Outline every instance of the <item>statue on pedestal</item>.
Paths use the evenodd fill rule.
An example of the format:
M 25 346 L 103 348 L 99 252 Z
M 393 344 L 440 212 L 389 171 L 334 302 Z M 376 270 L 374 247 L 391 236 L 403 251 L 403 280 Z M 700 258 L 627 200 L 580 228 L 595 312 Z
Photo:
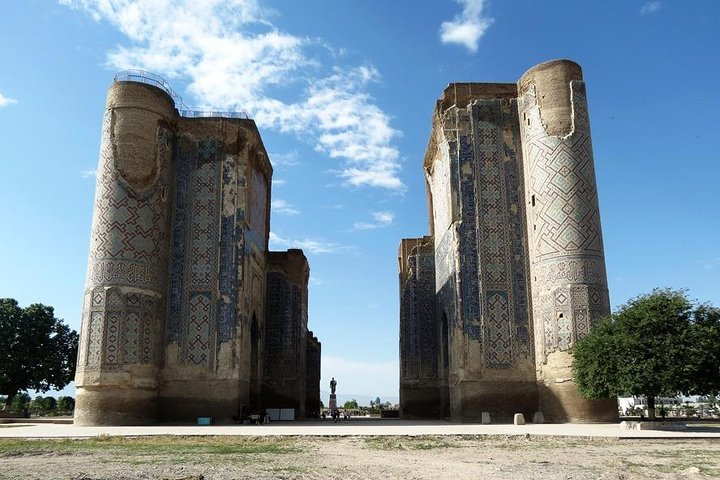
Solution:
M 333 377 L 330 382 L 330 384 L 331 394 L 335 394 L 337 383 L 337 382 Z

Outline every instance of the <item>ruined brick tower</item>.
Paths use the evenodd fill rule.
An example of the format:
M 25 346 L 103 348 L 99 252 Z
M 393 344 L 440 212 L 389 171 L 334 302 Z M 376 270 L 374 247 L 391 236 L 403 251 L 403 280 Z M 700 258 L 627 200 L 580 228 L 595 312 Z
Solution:
M 292 408 L 299 418 L 319 409 L 320 344 L 307 329 L 307 286 L 309 267 L 303 251 L 268 252 L 272 168 L 255 123 L 238 114 L 214 114 L 195 118 L 197 113 L 177 109 L 177 97 L 162 79 L 145 73 L 119 76 L 109 89 L 103 125 L 76 379 L 77 392 L 75 423 L 82 425 L 109 424 L 143 424 L 161 420 L 192 420 L 199 415 L 230 420 L 267 408 Z M 292 371 L 274 367 L 276 354 L 286 350 L 293 351 Z M 277 385 L 283 386 L 283 398 L 272 393 Z M 282 295 L 274 291 L 282 284 Z
M 507 420 L 520 411 L 530 418 L 539 410 L 548 421 L 609 421 L 617 416 L 615 400 L 593 401 L 581 398 L 572 379 L 570 347 L 587 333 L 595 321 L 610 312 L 585 90 L 580 67 L 572 61 L 560 60 L 540 64 L 524 74 L 517 84 L 450 83 L 435 107 L 431 137 L 424 159 L 431 237 L 402 240 L 399 253 L 401 309 L 400 344 L 401 368 L 400 403 L 405 417 L 448 417 L 458 420 L 479 420 L 482 412 L 490 412 L 492 420 Z

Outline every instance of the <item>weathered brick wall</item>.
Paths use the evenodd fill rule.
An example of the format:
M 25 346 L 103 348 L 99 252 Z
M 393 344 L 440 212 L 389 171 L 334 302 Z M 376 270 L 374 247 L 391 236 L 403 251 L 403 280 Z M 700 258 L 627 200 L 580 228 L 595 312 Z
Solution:
M 248 403 L 249 385 L 242 389 L 241 376 L 249 383 L 251 346 L 248 333 L 253 312 L 262 319 L 263 298 L 262 279 L 260 288 L 247 288 L 251 272 L 263 272 L 268 228 L 266 211 L 270 168 L 257 160 L 265 151 L 252 121 L 220 118 L 182 118 L 178 123 L 170 277 L 170 293 L 166 331 L 166 357 L 161 394 L 160 418 L 176 419 L 203 416 L 231 417 L 238 414 L 238 402 Z M 262 215 L 250 224 L 247 212 L 251 206 Z M 195 388 L 187 389 L 188 382 L 194 382 Z
M 435 292 L 434 246 L 432 237 L 424 237 L 420 239 L 403 239 L 399 250 L 400 284 L 400 399 L 402 416 L 408 418 L 420 417 L 435 418 L 442 415 L 438 369 L 439 355 L 439 330 Z
M 262 408 L 262 384 L 266 369 L 289 376 L 303 384 L 296 388 L 303 409 L 306 395 L 307 262 L 301 251 L 293 251 L 283 266 L 287 281 L 291 345 L 266 341 L 265 306 L 269 230 L 271 166 L 254 121 L 237 118 L 179 118 L 172 99 L 163 89 L 137 82 L 115 82 L 109 91 L 103 130 L 77 374 L 78 396 L 75 420 L 80 424 L 132 424 L 166 420 L 192 420 L 200 415 L 229 419 L 254 408 Z M 272 363 L 268 356 L 291 353 L 293 362 Z M 275 340 L 284 335 L 273 331 L 274 323 L 268 330 Z
M 321 401 L 320 394 L 321 364 L 321 344 L 310 330 L 307 334 L 306 357 L 306 395 L 305 406 L 306 416 L 311 417 L 317 417 L 320 413 L 320 405 Z
M 604 420 L 612 417 L 613 402 L 590 402 L 580 399 L 572 381 L 570 346 L 590 330 L 594 321 L 609 309 L 587 109 L 580 67 L 570 61 L 554 61 L 532 68 L 515 84 L 456 83 L 449 85 L 437 103 L 424 164 L 431 215 L 430 228 L 434 241 L 435 298 L 437 308 L 438 354 L 438 379 L 448 395 L 440 397 L 454 419 L 475 420 L 486 410 L 496 419 L 510 419 L 515 411 L 531 416 L 539 406 L 549 420 Z M 409 274 L 401 275 L 401 379 L 420 365 L 413 350 L 420 335 L 412 317 L 424 301 Z M 418 259 L 411 256 L 400 266 L 410 272 L 417 268 Z
M 269 252 L 267 266 L 267 280 L 265 333 L 264 370 L 262 380 L 262 405 L 266 408 L 295 408 L 297 418 L 306 416 L 307 378 L 307 298 L 309 271 L 306 256 L 299 250 L 290 250 L 286 252 Z
M 436 251 L 436 268 L 438 272 L 439 312 L 455 311 L 449 330 L 448 380 L 451 416 L 467 420 L 479 418 L 481 411 L 489 411 L 497 417 L 508 418 L 517 410 L 531 415 L 536 405 L 535 391 L 534 352 L 530 319 L 527 274 L 526 236 L 522 184 L 522 161 L 514 86 L 493 84 L 491 93 L 502 98 L 489 98 L 478 85 L 469 90 L 474 96 L 462 95 L 460 105 L 442 100 L 439 105 L 448 105 L 444 111 L 437 112 L 436 136 L 438 146 L 434 158 L 426 159 L 434 209 L 439 197 L 449 198 L 453 208 L 453 223 L 442 232 L 435 223 L 436 238 L 440 239 Z M 450 86 L 445 96 L 457 94 L 457 88 Z M 444 218 L 447 214 L 442 208 L 438 213 Z

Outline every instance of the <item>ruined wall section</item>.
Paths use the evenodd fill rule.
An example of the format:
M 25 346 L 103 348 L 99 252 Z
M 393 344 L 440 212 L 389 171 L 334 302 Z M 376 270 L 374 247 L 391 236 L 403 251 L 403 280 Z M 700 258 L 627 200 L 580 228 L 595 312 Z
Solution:
M 272 169 L 267 153 L 254 121 L 247 121 L 248 141 L 244 151 L 248 159 L 246 183 L 242 185 L 242 195 L 245 200 L 245 208 L 243 212 L 244 252 L 244 261 L 238 263 L 238 268 L 242 268 L 243 288 L 239 302 L 240 307 L 246 318 L 243 326 L 238 353 L 241 360 L 240 389 L 240 399 L 249 398 L 248 406 L 251 410 L 260 408 L 261 381 L 264 375 L 263 350 L 266 343 L 264 339 L 265 326 L 266 266 L 270 228 L 270 208 Z
M 274 264 L 289 288 L 275 298 L 289 321 L 291 345 L 266 335 L 266 289 L 272 167 L 254 121 L 233 115 L 212 117 L 180 117 L 167 84 L 154 76 L 127 75 L 138 81 L 115 81 L 110 89 L 104 118 L 76 380 L 78 389 L 76 424 L 146 424 L 159 420 L 190 420 L 202 415 L 226 420 L 263 408 L 262 388 L 266 373 L 286 373 L 287 362 L 273 363 L 273 357 L 291 355 L 292 363 L 293 398 L 298 402 L 297 413 L 304 415 L 306 403 L 319 411 L 320 342 L 307 332 L 307 261 L 301 251 L 288 251 Z M 312 375 L 311 386 L 305 380 Z
M 247 120 L 216 118 L 184 118 L 179 120 L 179 131 L 177 137 L 174 205 L 166 349 L 160 418 L 181 419 L 207 415 L 228 418 L 238 414 L 239 401 L 247 402 L 248 388 L 242 393 L 238 380 L 249 362 L 243 362 L 243 352 L 249 359 L 249 347 L 242 348 L 242 333 L 247 330 L 248 317 L 246 305 L 254 303 L 261 310 L 263 301 L 262 292 L 247 292 L 245 288 L 247 211 L 248 199 L 247 178 L 254 170 L 252 157 L 257 154 L 253 145 L 254 124 Z M 264 269 L 264 255 L 258 255 L 261 260 L 255 269 Z
M 306 417 L 307 338 L 307 313 L 309 268 L 307 260 L 301 249 L 292 249 L 285 252 L 269 252 L 267 266 L 267 285 L 265 330 L 264 371 L 262 382 L 262 404 L 264 408 L 294 408 L 296 417 Z
M 570 350 L 576 341 L 586 335 L 599 318 L 609 313 L 609 301 L 585 87 L 580 67 L 573 62 L 562 60 L 541 64 L 528 71 L 518 82 L 520 119 L 525 167 L 526 205 L 528 212 L 528 227 L 538 383 L 540 394 L 540 408 L 549 421 L 589 421 L 612 420 L 617 416 L 615 401 L 590 401 L 581 397 L 572 379 Z
M 400 312 L 400 393 L 401 415 L 406 418 L 437 418 L 442 416 L 442 386 L 446 382 L 438 377 L 438 367 L 440 353 L 435 284 L 435 257 L 433 237 L 426 236 L 418 239 L 403 239 L 399 248 Z
M 455 343 L 462 341 L 462 318 L 458 313 L 459 296 L 458 290 L 459 251 L 457 247 L 459 235 L 459 224 L 457 216 L 459 211 L 457 186 L 459 176 L 456 149 L 456 133 L 452 117 L 449 121 L 440 108 L 442 98 L 433 116 L 433 126 L 423 165 L 427 186 L 428 204 L 432 209 L 430 217 L 434 251 L 436 312 L 438 328 L 438 383 L 440 387 L 440 406 L 442 417 L 459 416 L 459 408 L 456 402 L 453 408 L 450 396 L 450 384 L 457 381 L 457 376 L 451 373 L 462 367 L 461 363 L 464 359 L 462 347 L 455 347 Z
M 441 365 L 447 364 L 450 416 L 464 420 L 478 420 L 482 412 L 487 410 L 498 419 L 509 418 L 517 411 L 532 415 L 537 401 L 535 380 L 534 357 L 527 272 L 527 248 L 523 193 L 522 158 L 516 102 L 517 91 L 515 84 L 451 84 L 438 102 L 425 164 L 435 237 L 435 261 Z M 443 334 L 447 322 L 447 340 Z
M 314 418 L 319 417 L 321 405 L 320 390 L 321 368 L 321 343 L 311 330 L 307 332 L 306 355 L 306 395 L 305 406 L 306 416 Z
M 473 364 L 481 366 L 477 373 L 480 380 L 477 384 L 468 383 L 465 387 L 465 410 L 472 412 L 479 408 L 499 420 L 512 418 L 513 413 L 521 412 L 529 417 L 537 406 L 537 396 L 528 274 L 522 159 L 515 89 L 508 85 L 506 92 L 498 91 L 497 84 L 491 84 L 494 88 L 486 94 L 496 98 L 486 98 L 481 91 L 467 108 L 471 119 L 472 157 L 465 168 L 461 167 L 461 175 L 473 178 L 474 190 L 467 185 L 463 193 L 463 210 L 474 216 L 477 232 L 477 258 L 479 274 L 480 350 L 481 358 L 473 356 Z M 467 246 L 472 255 L 476 252 Z M 465 258 L 475 258 L 468 254 Z
M 131 82 L 115 82 L 109 90 L 103 122 L 88 266 L 76 379 L 77 392 L 75 422 L 79 425 L 118 424 L 142 424 L 154 421 L 157 407 L 158 374 L 162 361 L 162 344 L 167 286 L 166 278 L 173 174 L 173 134 L 175 119 L 174 102 L 164 91 L 147 85 Z

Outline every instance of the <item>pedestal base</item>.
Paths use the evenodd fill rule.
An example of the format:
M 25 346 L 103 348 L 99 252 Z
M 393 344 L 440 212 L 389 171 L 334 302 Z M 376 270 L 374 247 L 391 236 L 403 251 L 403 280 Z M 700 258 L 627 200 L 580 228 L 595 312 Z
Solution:
M 337 402 L 336 395 L 334 394 L 330 394 L 329 404 L 329 408 L 332 412 L 333 411 L 337 410 Z

